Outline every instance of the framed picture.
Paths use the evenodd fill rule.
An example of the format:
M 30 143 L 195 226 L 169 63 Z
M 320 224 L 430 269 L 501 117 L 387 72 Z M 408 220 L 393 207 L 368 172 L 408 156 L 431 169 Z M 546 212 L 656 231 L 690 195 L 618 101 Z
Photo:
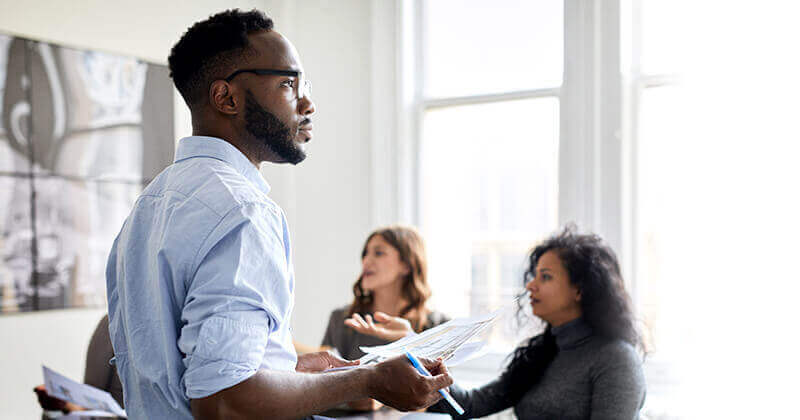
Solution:
M 166 66 L 148 63 L 134 58 L 101 52 L 71 48 L 0 34 L 0 203 L 0 313 L 105 305 L 105 263 L 112 243 L 139 193 L 154 176 L 172 162 L 174 153 L 173 90 Z

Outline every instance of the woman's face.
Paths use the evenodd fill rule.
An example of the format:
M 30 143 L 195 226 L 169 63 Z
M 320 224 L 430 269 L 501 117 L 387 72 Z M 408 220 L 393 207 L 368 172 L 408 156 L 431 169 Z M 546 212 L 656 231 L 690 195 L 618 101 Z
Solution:
M 362 282 L 361 284 L 363 289 L 373 291 L 390 287 L 396 287 L 396 283 L 409 273 L 409 269 L 407 265 L 401 261 L 399 251 L 385 241 L 381 235 L 375 235 L 368 241 L 365 254 L 362 258 Z
M 526 284 L 526 288 L 530 293 L 530 299 L 534 314 L 554 326 L 558 326 L 581 316 L 582 312 L 580 305 L 581 293 L 570 281 L 568 273 L 557 253 L 553 251 L 547 251 L 538 259 L 534 278 Z

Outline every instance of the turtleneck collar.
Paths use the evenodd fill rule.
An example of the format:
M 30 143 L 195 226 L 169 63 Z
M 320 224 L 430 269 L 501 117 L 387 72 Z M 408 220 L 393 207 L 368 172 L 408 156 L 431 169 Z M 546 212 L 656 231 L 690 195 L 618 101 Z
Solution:
M 556 340 L 556 343 L 559 349 L 567 349 L 575 347 L 579 345 L 592 335 L 592 328 L 586 323 L 582 317 L 578 318 L 556 327 L 552 327 L 551 331 Z

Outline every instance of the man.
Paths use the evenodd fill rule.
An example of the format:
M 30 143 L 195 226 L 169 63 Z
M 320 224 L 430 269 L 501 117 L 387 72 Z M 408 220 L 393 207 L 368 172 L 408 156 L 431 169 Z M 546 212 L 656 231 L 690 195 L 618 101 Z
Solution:
M 272 21 L 259 12 L 223 11 L 191 27 L 173 48 L 169 60 L 173 81 L 191 110 L 194 136 L 180 140 L 173 165 L 164 170 L 143 192 L 123 226 L 110 253 L 107 270 L 110 329 L 116 365 L 123 383 L 126 410 L 131 418 L 298 418 L 353 400 L 371 397 L 403 410 L 425 408 L 439 399 L 437 390 L 453 383 L 442 362 L 425 361 L 434 377 L 422 377 L 401 357 L 371 366 L 329 373 L 309 373 L 350 364 L 323 352 L 298 357 L 294 351 L 289 326 L 294 297 L 294 282 L 288 226 L 283 211 L 265 195 L 270 189 L 256 168 L 264 161 L 298 163 L 305 158 L 304 145 L 312 136 L 311 116 L 315 110 L 299 56 L 291 43 L 272 28 Z

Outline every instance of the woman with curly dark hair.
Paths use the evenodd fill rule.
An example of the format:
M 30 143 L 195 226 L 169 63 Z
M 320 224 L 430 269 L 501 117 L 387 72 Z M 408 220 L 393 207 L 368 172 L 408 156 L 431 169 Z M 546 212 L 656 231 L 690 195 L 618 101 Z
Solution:
M 534 314 L 546 323 L 545 331 L 515 350 L 507 368 L 498 379 L 480 388 L 466 391 L 455 385 L 450 388 L 452 395 L 466 410 L 463 416 L 456 416 L 448 405 L 441 402 L 431 407 L 429 411 L 448 412 L 455 418 L 483 417 L 513 406 L 518 419 L 637 419 L 644 401 L 645 385 L 639 350 L 643 349 L 641 337 L 637 330 L 629 297 L 625 290 L 617 259 L 612 249 L 595 234 L 577 234 L 574 227 L 567 227 L 558 234 L 547 239 L 530 253 L 524 279 Z

